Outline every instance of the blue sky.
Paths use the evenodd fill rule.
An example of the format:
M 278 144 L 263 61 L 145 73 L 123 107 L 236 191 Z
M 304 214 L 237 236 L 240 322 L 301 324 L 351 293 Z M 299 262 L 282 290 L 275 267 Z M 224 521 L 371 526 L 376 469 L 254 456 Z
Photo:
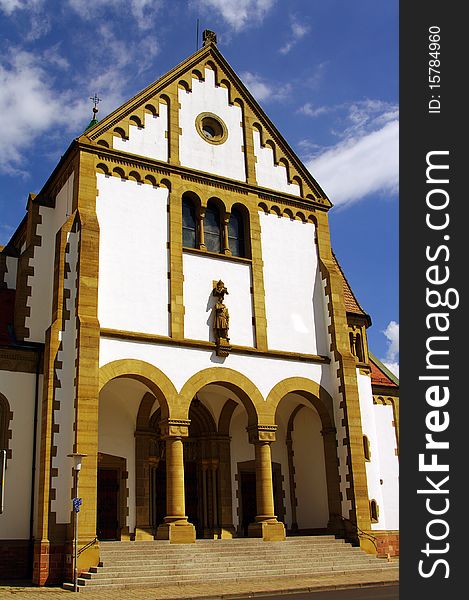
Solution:
M 23 216 L 28 192 L 38 192 L 73 138 L 81 133 L 92 117 L 90 96 L 97 92 L 101 99 L 99 115 L 100 119 L 197 50 L 196 25 L 218 32 L 218 47 L 334 203 L 329 214 L 333 248 L 361 305 L 372 316 L 373 324 L 368 333 L 371 351 L 394 369 L 398 369 L 399 349 L 398 278 L 398 1 L 344 0 L 99 0 L 0 0 L 0 244 L 6 243 Z

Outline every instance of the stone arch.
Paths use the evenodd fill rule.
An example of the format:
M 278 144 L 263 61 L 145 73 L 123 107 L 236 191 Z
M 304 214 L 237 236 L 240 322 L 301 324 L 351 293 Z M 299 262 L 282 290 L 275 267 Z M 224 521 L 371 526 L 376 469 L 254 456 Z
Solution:
M 145 109 L 145 113 L 150 114 L 154 117 L 158 117 L 158 113 L 156 107 L 152 104 L 148 103 L 150 104 L 146 104 L 144 108 Z
M 267 404 L 276 419 L 277 410 L 281 400 L 289 393 L 296 393 L 310 403 L 317 411 L 321 420 L 323 441 L 329 513 L 329 529 L 339 534 L 342 532 L 342 524 L 340 520 L 341 510 L 341 498 L 338 465 L 336 430 L 334 422 L 333 400 L 330 394 L 317 382 L 301 377 L 292 377 L 277 383 L 267 396 Z
M 133 359 L 121 359 L 106 364 L 99 369 L 99 390 L 101 391 L 108 382 L 114 379 L 125 377 L 135 379 L 145 384 L 156 398 L 161 406 L 162 414 L 162 418 L 181 418 L 181 408 L 178 401 L 178 397 L 176 389 L 171 381 L 163 372 L 153 365 L 144 361 Z
M 230 428 L 231 418 L 235 410 L 238 405 L 234 400 L 228 399 L 225 403 L 220 414 L 218 422 L 218 433 L 222 435 L 229 435 Z
M 279 404 L 282 398 L 289 393 L 296 393 L 304 398 L 312 404 L 316 409 L 321 419 L 324 428 L 329 428 L 334 426 L 333 400 L 329 393 L 319 384 L 315 381 L 300 377 L 292 377 L 277 383 L 267 396 L 267 404 L 273 412 L 274 417 Z
M 143 128 L 144 126 L 139 116 L 137 115 L 131 115 L 129 118 L 129 120 L 130 124 L 131 124 L 138 127 L 139 128 Z
M 228 368 L 222 367 L 212 367 L 199 372 L 192 376 L 185 384 L 180 393 L 180 407 L 183 415 L 179 418 L 187 419 L 189 410 L 190 403 L 198 391 L 205 386 L 211 383 L 222 385 L 236 394 L 244 406 L 247 412 L 249 425 L 255 425 L 259 423 L 266 424 L 274 424 L 273 418 L 266 409 L 266 403 L 256 386 L 245 376 L 238 372 Z

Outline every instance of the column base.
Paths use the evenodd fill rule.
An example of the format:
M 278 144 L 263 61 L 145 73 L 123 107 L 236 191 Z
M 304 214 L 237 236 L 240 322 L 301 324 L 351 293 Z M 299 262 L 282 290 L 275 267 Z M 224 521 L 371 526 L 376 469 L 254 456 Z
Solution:
M 161 524 L 157 529 L 156 540 L 168 540 L 172 543 L 195 543 L 196 533 L 194 525 L 186 521 L 181 521 L 177 522 L 173 522 Z
M 140 527 L 136 527 L 134 536 L 134 540 L 137 541 L 154 540 L 155 536 L 154 537 L 153 529 L 149 527 L 147 528 Z
M 235 537 L 236 537 L 236 531 L 233 525 L 222 525 L 220 529 L 219 538 L 222 539 L 231 539 Z
M 265 541 L 282 541 L 286 539 L 285 528 L 283 523 L 276 521 L 271 520 L 267 521 L 257 522 L 248 525 L 248 537 L 262 538 Z

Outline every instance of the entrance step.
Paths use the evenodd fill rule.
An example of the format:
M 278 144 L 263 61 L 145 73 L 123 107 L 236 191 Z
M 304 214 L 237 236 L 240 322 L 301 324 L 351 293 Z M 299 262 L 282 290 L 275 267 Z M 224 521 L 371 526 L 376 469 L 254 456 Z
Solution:
M 222 582 L 279 578 L 309 577 L 317 575 L 362 572 L 366 570 L 385 573 L 388 569 L 395 569 L 396 565 L 365 553 L 358 548 L 332 536 L 302 537 L 298 536 L 281 542 L 265 542 L 259 539 L 207 540 L 198 540 L 193 544 L 171 544 L 165 541 L 100 542 L 100 566 L 91 568 L 78 579 L 79 589 L 84 590 L 110 588 L 148 587 L 194 583 Z M 73 589 L 73 584 L 64 584 L 64 589 Z

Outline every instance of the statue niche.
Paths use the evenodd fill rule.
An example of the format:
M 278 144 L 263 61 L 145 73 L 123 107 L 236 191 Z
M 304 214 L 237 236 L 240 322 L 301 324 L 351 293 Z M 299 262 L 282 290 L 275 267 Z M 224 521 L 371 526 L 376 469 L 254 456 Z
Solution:
M 228 309 L 224 303 L 224 296 L 230 294 L 221 279 L 214 286 L 212 294 L 213 293 L 217 300 L 214 306 L 214 318 L 213 323 L 216 345 L 216 352 L 218 356 L 227 357 L 231 349 L 229 342 L 228 332 L 229 328 L 229 313 Z

